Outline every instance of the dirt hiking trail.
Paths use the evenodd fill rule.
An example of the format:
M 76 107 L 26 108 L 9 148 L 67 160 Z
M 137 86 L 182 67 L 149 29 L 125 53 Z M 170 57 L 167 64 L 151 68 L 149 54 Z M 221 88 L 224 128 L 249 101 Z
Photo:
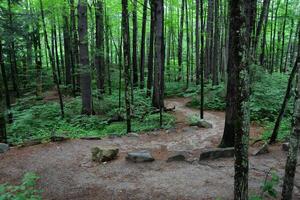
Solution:
M 34 172 L 40 176 L 38 186 L 43 192 L 43 199 L 64 200 L 96 200 L 178 200 L 223 199 L 233 199 L 233 181 L 234 175 L 233 158 L 221 159 L 210 161 L 198 162 L 199 156 L 204 149 L 217 146 L 222 136 L 224 125 L 224 113 L 210 111 L 205 113 L 205 119 L 213 124 L 213 129 L 201 129 L 197 127 L 188 127 L 187 122 L 188 116 L 198 113 L 200 111 L 184 106 L 190 100 L 186 98 L 173 98 L 166 100 L 167 107 L 176 107 L 173 113 L 177 118 L 176 127 L 168 130 L 156 131 L 142 134 L 137 137 L 133 136 L 128 136 L 112 138 L 108 137 L 98 141 L 90 140 L 69 140 L 65 142 L 44 144 L 23 148 L 14 148 L 4 154 L 0 155 L 0 184 L 7 182 L 18 184 L 25 172 Z M 254 157 L 250 155 L 250 169 L 249 186 L 250 194 L 257 194 L 265 178 L 266 174 L 271 168 L 275 168 L 278 175 L 283 177 L 286 153 L 281 150 L 280 145 L 270 147 L 270 153 Z M 105 147 L 114 146 L 119 148 L 120 152 L 116 160 L 103 164 L 98 164 L 91 161 L 91 148 L 96 146 Z M 131 163 L 125 160 L 126 153 L 137 149 L 143 149 L 150 150 L 156 160 L 151 163 Z M 188 153 L 188 162 L 166 162 L 169 155 L 178 151 L 182 151 Z M 295 182 L 294 199 L 300 199 L 300 168 L 298 168 Z M 261 133 L 261 128 L 254 126 L 250 129 L 252 137 Z M 280 192 L 282 188 L 276 188 Z

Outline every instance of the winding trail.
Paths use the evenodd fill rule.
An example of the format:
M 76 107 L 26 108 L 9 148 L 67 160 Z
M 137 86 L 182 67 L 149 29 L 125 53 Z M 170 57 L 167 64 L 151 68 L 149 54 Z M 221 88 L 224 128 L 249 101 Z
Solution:
M 187 122 L 188 116 L 199 112 L 185 106 L 189 99 L 183 98 L 173 98 L 165 101 L 168 107 L 177 107 L 173 112 L 177 119 L 176 127 L 168 130 L 155 131 L 142 134 L 137 137 L 129 136 L 118 138 L 105 138 L 99 141 L 71 140 L 60 143 L 51 143 L 11 150 L 4 154 L 0 155 L 0 184 L 5 182 L 18 183 L 25 172 L 31 171 L 37 173 L 40 177 L 38 187 L 43 190 L 43 199 L 76 200 L 94 199 L 123 200 L 129 199 L 136 200 L 176 200 L 184 200 L 215 199 L 219 197 L 223 199 L 232 199 L 233 193 L 233 159 L 221 159 L 198 163 L 199 153 L 205 149 L 217 146 L 221 138 L 224 125 L 224 112 L 205 112 L 205 118 L 214 125 L 212 129 L 200 129 L 196 127 L 188 127 Z M 254 157 L 250 156 L 250 175 L 249 182 L 250 194 L 258 193 L 261 184 L 265 178 L 265 173 L 273 167 L 281 178 L 283 176 L 286 153 L 280 150 L 280 146 L 271 146 L 269 154 Z M 120 154 L 117 160 L 101 165 L 91 162 L 90 149 L 95 146 L 117 146 L 120 150 Z M 142 163 L 136 164 L 127 162 L 124 158 L 126 153 L 135 149 L 147 149 L 151 150 L 156 161 L 152 163 Z M 176 151 L 185 151 L 188 155 L 188 162 L 166 162 L 167 156 Z M 300 181 L 299 170 L 297 168 L 295 194 L 295 199 L 300 199 Z M 260 134 L 261 128 L 253 126 L 251 130 L 252 135 Z M 280 187 L 276 189 L 280 191 Z

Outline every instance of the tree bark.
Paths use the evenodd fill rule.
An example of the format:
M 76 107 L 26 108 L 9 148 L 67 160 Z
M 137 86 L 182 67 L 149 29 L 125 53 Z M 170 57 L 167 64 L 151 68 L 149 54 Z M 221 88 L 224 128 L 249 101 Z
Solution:
M 300 74 L 299 66 L 300 64 L 300 33 L 298 33 L 298 55 L 295 64 L 296 67 L 298 72 L 297 89 L 296 97 L 295 102 L 294 109 L 293 122 L 292 127 L 293 127 L 289 142 L 289 150 L 286 163 L 284 180 L 282 192 L 282 199 L 285 200 L 291 200 L 292 198 L 294 184 L 294 180 L 297 163 L 297 159 L 298 155 L 300 139 L 300 78 L 299 80 Z
M 79 0 L 78 7 L 78 22 L 79 44 L 79 54 L 80 58 L 79 62 L 80 66 L 80 86 L 82 98 L 82 114 L 90 115 L 93 113 L 92 102 L 91 80 L 90 68 L 89 61 L 88 38 L 87 33 L 88 35 L 87 24 L 88 26 L 87 17 L 87 0 Z
M 105 85 L 104 87 L 105 79 L 105 67 L 104 48 L 104 29 L 103 6 L 103 2 L 102 0 L 98 0 L 96 3 L 96 9 L 95 13 L 96 23 L 96 47 L 95 60 L 95 64 L 97 76 L 97 88 L 99 92 L 100 97 L 104 94 L 105 90 Z
M 184 18 L 184 14 L 185 0 L 182 0 L 181 4 L 181 8 L 180 23 L 179 31 L 178 42 L 178 65 L 179 69 L 178 76 L 178 80 L 179 82 L 182 78 L 183 69 L 182 68 L 182 57 L 183 45 L 182 47 L 183 39 L 183 30 Z
M 138 72 L 137 55 L 137 42 L 138 38 L 137 31 L 138 28 L 137 23 L 137 0 L 133 0 L 133 4 L 132 19 L 133 26 L 132 43 L 132 50 L 133 48 L 132 55 L 132 61 L 133 79 L 133 86 L 136 87 L 138 86 Z
M 143 16 L 142 27 L 141 42 L 141 46 L 140 67 L 140 89 L 143 89 L 144 87 L 144 74 L 145 56 L 145 40 L 146 34 L 147 16 L 147 8 L 148 0 L 144 0 L 143 9 Z
M 214 45 L 213 51 L 214 57 L 211 62 L 212 62 L 212 85 L 218 85 L 219 83 L 219 48 L 220 36 L 219 17 L 219 0 L 214 0 L 214 16 L 214 38 L 213 47 Z
M 124 63 L 124 69 L 125 89 L 125 99 L 126 115 L 127 133 L 131 132 L 131 108 L 129 96 L 130 73 L 130 42 L 129 27 L 129 23 L 128 4 L 128 0 L 122 0 L 122 29 L 123 43 Z

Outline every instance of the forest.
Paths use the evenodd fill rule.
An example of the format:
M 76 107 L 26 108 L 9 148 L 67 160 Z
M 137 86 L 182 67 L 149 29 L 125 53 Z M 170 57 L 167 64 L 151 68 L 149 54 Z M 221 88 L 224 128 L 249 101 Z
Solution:
M 300 142 L 300 0 L 0 0 L 0 200 L 74 199 L 167 200 L 232 199 L 237 200 L 300 199 L 300 170 L 298 162 Z

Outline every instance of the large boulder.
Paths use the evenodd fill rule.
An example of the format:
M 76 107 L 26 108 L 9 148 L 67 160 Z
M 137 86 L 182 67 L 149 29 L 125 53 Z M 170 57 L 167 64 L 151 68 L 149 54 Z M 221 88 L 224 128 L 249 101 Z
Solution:
M 200 156 L 199 161 L 204 160 L 209 160 L 221 158 L 225 158 L 234 157 L 234 149 L 233 147 L 229 147 L 227 148 L 216 148 L 208 149 L 202 152 Z
M 0 153 L 4 153 L 8 151 L 9 149 L 9 145 L 4 143 L 0 143 Z
M 102 162 L 107 162 L 112 160 L 116 158 L 119 152 L 119 149 L 117 148 L 104 148 L 94 147 L 91 149 L 92 155 L 92 159 L 93 161 L 101 163 Z
M 127 154 L 126 159 L 126 160 L 131 161 L 136 163 L 145 162 L 151 162 L 155 160 L 149 151 L 145 150 L 142 150 L 138 151 L 134 151 Z

